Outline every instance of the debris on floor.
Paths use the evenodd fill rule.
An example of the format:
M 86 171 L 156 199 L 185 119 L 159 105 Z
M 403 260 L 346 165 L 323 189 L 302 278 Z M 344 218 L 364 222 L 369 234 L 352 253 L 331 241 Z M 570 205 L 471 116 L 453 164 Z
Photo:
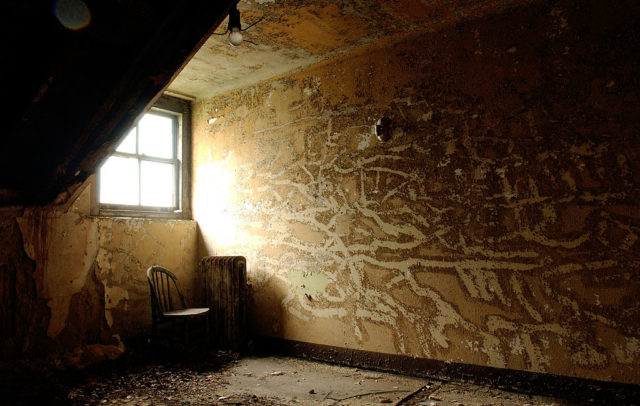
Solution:
M 593 403 L 579 403 L 556 398 L 513 392 L 489 386 L 463 382 L 445 382 L 433 379 L 425 379 L 339 366 L 280 356 L 240 357 L 236 353 L 222 352 L 188 357 L 171 353 L 139 352 L 128 352 L 118 359 L 80 370 L 59 371 L 43 369 L 41 365 L 23 365 L 17 369 L 0 369 L 0 405 L 28 405 L 32 404 L 65 405 L 264 405 L 314 405 L 329 406 L 389 404 L 393 405 L 464 406 L 570 406 Z
M 267 356 L 265 357 L 249 357 L 238 360 L 228 372 L 233 376 L 223 385 L 221 390 L 230 393 L 247 395 L 252 394 L 263 397 L 277 398 L 284 404 L 333 405 L 362 405 L 382 403 L 396 403 L 408 394 L 425 385 L 424 379 L 391 374 L 376 373 L 293 358 Z

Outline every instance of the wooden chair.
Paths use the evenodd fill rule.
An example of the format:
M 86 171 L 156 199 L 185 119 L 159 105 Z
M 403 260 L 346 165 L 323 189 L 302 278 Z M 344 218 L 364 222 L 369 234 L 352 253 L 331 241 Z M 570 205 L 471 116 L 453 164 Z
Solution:
M 168 270 L 160 266 L 152 266 L 146 271 L 150 289 L 152 313 L 152 342 L 157 342 L 160 330 L 166 329 L 171 331 L 170 343 L 179 340 L 178 328 L 182 327 L 182 338 L 185 345 L 185 350 L 189 348 L 191 335 L 205 333 L 207 346 L 209 342 L 209 308 L 187 308 L 183 296 L 178 289 L 176 276 Z M 201 328 L 194 330 L 190 329 L 193 321 L 202 321 Z

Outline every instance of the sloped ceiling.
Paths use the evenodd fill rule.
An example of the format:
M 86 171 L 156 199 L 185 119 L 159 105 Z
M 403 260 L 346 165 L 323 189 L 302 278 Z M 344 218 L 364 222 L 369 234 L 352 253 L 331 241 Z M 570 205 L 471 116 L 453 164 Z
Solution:
M 92 15 L 87 27 L 77 30 L 66 29 L 56 17 L 55 10 L 60 3 L 83 4 L 81 0 L 32 1 L 12 0 L 3 3 L 1 22 L 3 42 L 3 66 L 5 113 L 9 118 L 3 137 L 0 152 L 0 206 L 48 203 L 60 193 L 81 183 L 109 151 L 118 137 L 168 84 L 183 65 L 227 14 L 234 0 L 209 1 L 139 0 L 135 1 L 101 0 L 83 0 Z
M 342 54 L 386 42 L 400 41 L 404 38 L 502 10 L 532 0 L 279 0 L 242 0 L 238 5 L 244 27 L 263 17 L 263 21 L 243 33 L 248 41 L 237 47 L 230 46 L 226 36 L 211 35 L 215 26 L 220 34 L 227 28 L 226 16 L 235 0 L 185 2 L 164 0 L 121 1 L 117 0 L 84 0 L 92 14 L 92 21 L 86 28 L 75 31 L 64 28 L 55 17 L 54 8 L 59 1 L 77 2 L 82 0 L 56 0 L 33 2 L 13 0 L 3 3 L 2 21 L 5 100 L 11 101 L 6 111 L 9 121 L 0 152 L 0 206 L 48 203 L 65 192 L 70 193 L 89 175 L 110 151 L 117 139 L 170 83 L 169 90 L 202 99 L 288 73 Z
M 384 42 L 400 41 L 408 36 L 417 35 L 426 31 L 436 31 L 446 25 L 501 11 L 508 7 L 529 2 L 525 0 L 339 0 L 335 1 L 317 0 L 242 0 L 238 3 L 242 24 L 246 27 L 259 19 L 264 19 L 243 33 L 245 38 L 257 44 L 244 43 L 236 47 L 229 45 L 227 36 L 212 35 L 172 83 L 168 89 L 202 99 L 208 98 L 234 89 L 243 87 L 302 68 L 339 55 Z M 225 32 L 227 24 L 226 19 L 216 32 Z

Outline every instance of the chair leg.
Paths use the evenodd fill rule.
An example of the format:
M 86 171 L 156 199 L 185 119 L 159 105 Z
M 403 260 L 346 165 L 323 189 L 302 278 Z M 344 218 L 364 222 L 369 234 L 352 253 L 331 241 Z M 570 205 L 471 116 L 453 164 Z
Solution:
M 185 318 L 184 323 L 184 335 L 185 349 L 189 349 L 189 322 L 190 318 Z
M 171 321 L 171 332 L 170 330 L 171 336 L 169 344 L 171 348 L 175 348 L 175 342 L 179 340 L 177 336 L 177 327 L 176 322 L 173 318 Z
M 205 347 L 207 350 L 210 349 L 211 345 L 210 344 L 210 332 L 209 315 L 210 314 L 206 313 L 205 318 L 205 328 L 206 338 Z
M 151 341 L 153 344 L 157 344 L 158 338 L 158 329 L 157 322 L 154 320 L 152 320 L 152 328 Z

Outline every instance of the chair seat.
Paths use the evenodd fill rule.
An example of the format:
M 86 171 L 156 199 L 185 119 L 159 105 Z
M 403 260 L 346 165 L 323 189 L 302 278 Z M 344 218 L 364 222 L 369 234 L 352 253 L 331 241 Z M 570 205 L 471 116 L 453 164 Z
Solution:
M 152 343 L 158 343 L 160 332 L 168 332 L 172 333 L 168 338 L 170 344 L 177 341 L 183 341 L 185 348 L 190 348 L 189 342 L 192 335 L 205 335 L 205 345 L 209 346 L 209 307 L 187 307 L 183 296 L 179 290 L 176 281 L 176 276 L 168 270 L 160 266 L 154 265 L 147 269 L 147 278 L 150 290 L 152 317 Z M 181 328 L 182 334 L 178 333 Z
M 208 312 L 210 308 L 188 308 L 184 309 L 176 310 L 164 312 L 161 314 L 166 317 L 181 317 L 196 316 L 204 314 Z

